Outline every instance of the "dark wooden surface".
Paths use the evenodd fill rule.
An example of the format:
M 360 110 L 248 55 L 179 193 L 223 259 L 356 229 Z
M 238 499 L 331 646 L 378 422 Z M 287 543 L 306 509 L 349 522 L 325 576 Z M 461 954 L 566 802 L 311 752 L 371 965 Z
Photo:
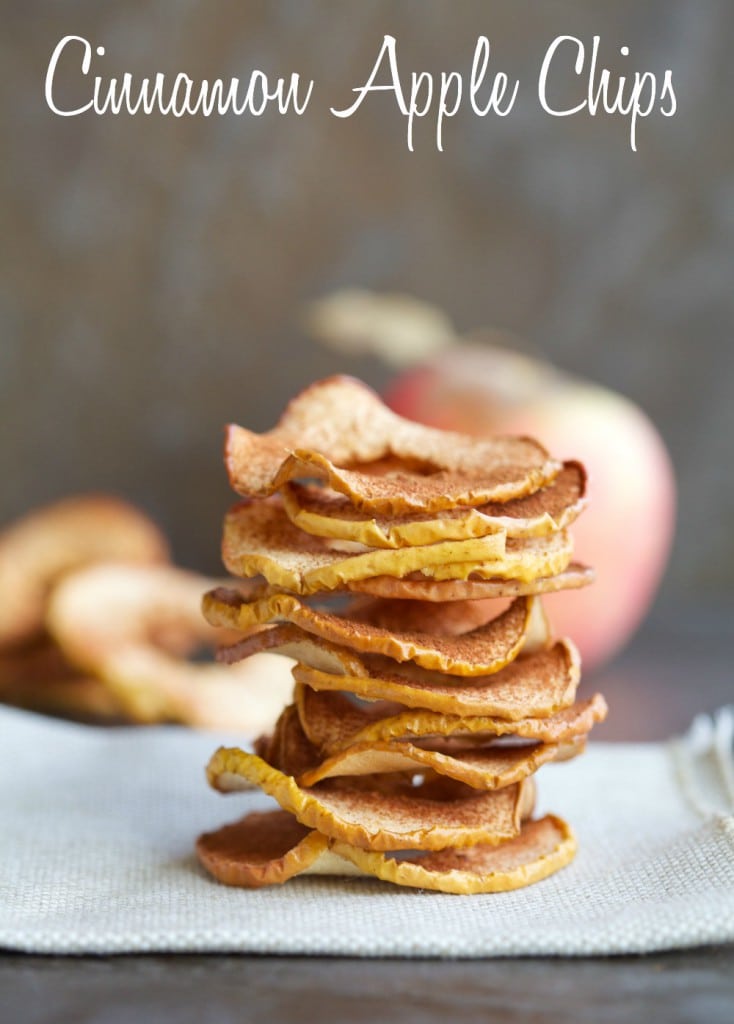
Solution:
M 232 1022 L 351 1022 L 383 1021 L 387 1024 L 439 1021 L 456 1023 L 497 1020 L 507 1023 L 546 1020 L 571 1024 L 593 1024 L 640 1021 L 643 1010 L 649 1021 L 730 1024 L 734 1017 L 734 948 L 683 952 L 651 957 L 583 960 L 407 961 L 216 956 L 169 956 L 71 959 L 7 956 L 0 963 L 0 1018 L 4 1024 L 47 1024 L 52 1021 L 79 1024 L 138 1024 L 147 1020 L 159 1024 L 228 1024 Z
M 448 1022 L 500 1019 L 506 1024 L 547 1019 L 568 1024 L 643 1020 L 642 1013 L 651 1021 L 732 1024 L 734 1020 L 734 946 L 723 948 L 683 951 L 646 957 L 472 961 L 406 961 L 244 956 L 139 956 L 70 958 L 0 954 L 0 1024 L 132 1024 L 141 1021 L 226 1024 L 236 1021 L 278 1022 L 319 1021 Z M 604 690 L 613 710 L 600 739 L 657 739 L 683 728 L 697 710 L 708 710 L 733 699 L 727 617 L 722 617 L 720 629 L 709 621 L 705 629 L 686 619 L 657 621 L 617 663 L 585 682 L 584 687 Z

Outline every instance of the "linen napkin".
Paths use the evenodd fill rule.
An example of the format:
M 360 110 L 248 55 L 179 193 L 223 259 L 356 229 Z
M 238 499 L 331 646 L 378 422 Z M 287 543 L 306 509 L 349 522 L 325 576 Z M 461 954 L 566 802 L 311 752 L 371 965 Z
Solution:
M 553 877 L 520 891 L 492 895 L 456 896 L 402 889 L 369 878 L 295 878 L 283 886 L 247 892 L 218 885 L 198 865 L 192 851 L 196 835 L 272 802 L 257 792 L 224 797 L 208 789 L 202 768 L 218 744 L 237 742 L 237 737 L 196 733 L 175 727 L 103 729 L 63 723 L 0 708 L 0 947 L 31 952 L 69 954 L 185 951 L 413 957 L 478 957 L 538 954 L 573 955 L 647 952 L 734 941 L 734 770 L 732 763 L 733 712 L 725 708 L 713 718 L 698 718 L 685 737 L 667 744 L 591 744 L 583 758 L 543 768 L 539 774 L 539 813 L 551 810 L 570 820 L 580 841 L 575 862 Z

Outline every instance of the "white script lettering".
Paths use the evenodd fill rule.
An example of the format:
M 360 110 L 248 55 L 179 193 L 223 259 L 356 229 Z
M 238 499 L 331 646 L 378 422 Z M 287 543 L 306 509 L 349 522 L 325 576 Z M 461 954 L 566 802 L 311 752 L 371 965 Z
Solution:
M 136 82 L 130 72 L 124 73 L 121 78 L 113 77 L 106 80 L 98 74 L 93 78 L 92 97 L 86 104 L 73 109 L 64 109 L 57 104 L 54 89 L 57 67 L 62 54 L 70 43 L 81 43 L 83 48 L 80 70 L 83 76 L 89 76 L 92 62 L 92 47 L 89 41 L 79 36 L 68 35 L 59 42 L 50 58 L 45 81 L 45 96 L 47 104 L 54 113 L 66 117 L 76 116 L 91 110 L 98 115 L 109 113 L 118 115 L 124 112 L 132 116 L 140 112 L 149 115 L 155 111 L 176 117 L 198 114 L 205 115 L 233 113 L 239 115 L 247 113 L 259 118 L 270 104 L 275 104 L 279 113 L 283 115 L 292 111 L 301 117 L 310 102 L 314 84 L 311 79 L 302 91 L 299 73 L 293 73 L 287 78 L 278 77 L 272 85 L 266 74 L 256 68 L 245 81 L 235 77 L 227 82 L 221 79 L 195 81 L 183 72 L 176 74 L 171 81 L 164 73 L 157 73 L 153 78 L 145 77 Z M 98 46 L 95 53 L 101 58 L 105 55 L 104 47 Z

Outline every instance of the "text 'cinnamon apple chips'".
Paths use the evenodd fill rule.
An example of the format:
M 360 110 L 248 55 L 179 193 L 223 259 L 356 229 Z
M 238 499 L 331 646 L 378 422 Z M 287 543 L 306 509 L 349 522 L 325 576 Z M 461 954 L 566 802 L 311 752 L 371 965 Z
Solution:
M 232 575 L 250 581 L 246 591 L 220 586 L 205 593 L 202 607 L 208 623 L 235 638 L 219 651 L 222 672 L 265 652 L 294 659 L 292 697 L 273 729 L 255 742 L 255 752 L 225 747 L 214 754 L 206 771 L 212 787 L 229 794 L 257 787 L 278 801 L 280 811 L 258 812 L 199 838 L 197 849 L 202 866 L 224 884 L 257 887 L 311 874 L 361 875 L 398 885 L 461 894 L 504 891 L 539 881 L 571 862 L 577 845 L 569 825 L 553 815 L 533 820 L 536 773 L 540 767 L 582 755 L 590 729 L 607 715 L 602 695 L 577 700 L 581 661 L 571 638 L 554 637 L 542 607 L 540 594 L 586 586 L 594 572 L 574 561 L 570 528 L 586 505 L 586 474 L 580 463 L 557 461 L 529 438 L 476 439 L 419 426 L 394 415 L 367 386 L 348 378 L 331 378 L 313 385 L 291 402 L 276 428 L 262 435 L 234 425 L 228 429 L 225 459 L 232 487 L 245 498 L 225 517 L 222 560 Z

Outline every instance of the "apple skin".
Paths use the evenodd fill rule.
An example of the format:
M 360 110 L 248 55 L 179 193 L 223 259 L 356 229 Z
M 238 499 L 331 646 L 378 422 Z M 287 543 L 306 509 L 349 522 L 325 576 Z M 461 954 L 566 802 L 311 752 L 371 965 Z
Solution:
M 547 364 L 495 345 L 464 344 L 451 347 L 429 361 L 400 374 L 387 389 L 386 402 L 399 414 L 423 423 L 479 436 L 491 434 L 526 434 L 537 438 L 558 459 L 580 459 L 589 471 L 589 507 L 574 525 L 575 557 L 596 569 L 597 579 L 593 587 L 547 596 L 544 601 L 556 634 L 570 636 L 579 646 L 586 668 L 597 667 L 617 653 L 639 626 L 653 601 L 668 559 L 674 531 L 676 499 L 675 479 L 670 458 L 657 429 L 638 407 L 618 393 L 565 374 Z

